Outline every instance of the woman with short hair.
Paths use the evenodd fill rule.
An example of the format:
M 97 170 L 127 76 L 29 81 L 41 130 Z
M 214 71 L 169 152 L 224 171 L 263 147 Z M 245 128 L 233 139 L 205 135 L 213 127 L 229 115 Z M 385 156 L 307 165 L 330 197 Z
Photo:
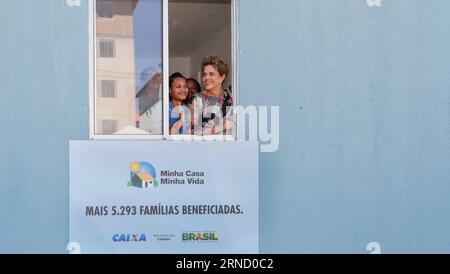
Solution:
M 219 56 L 209 56 L 204 59 L 202 63 L 202 80 L 204 88 L 203 92 L 196 94 L 192 104 L 194 119 L 194 133 L 197 135 L 231 135 L 234 128 L 233 112 L 232 108 L 234 104 L 231 89 L 224 89 L 224 85 L 226 81 L 229 71 L 228 65 Z

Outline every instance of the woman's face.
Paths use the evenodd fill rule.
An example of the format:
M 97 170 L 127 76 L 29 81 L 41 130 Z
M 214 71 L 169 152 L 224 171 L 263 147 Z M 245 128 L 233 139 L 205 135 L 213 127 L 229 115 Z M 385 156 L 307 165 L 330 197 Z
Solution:
M 203 82 L 205 90 L 210 91 L 211 91 L 222 88 L 222 84 L 226 76 L 224 75 L 221 76 L 220 74 L 215 67 L 211 65 L 207 65 L 204 69 L 202 77 Z
M 185 79 L 179 77 L 174 80 L 170 88 L 170 92 L 172 99 L 180 101 L 185 101 L 188 95 L 188 87 L 187 83 Z

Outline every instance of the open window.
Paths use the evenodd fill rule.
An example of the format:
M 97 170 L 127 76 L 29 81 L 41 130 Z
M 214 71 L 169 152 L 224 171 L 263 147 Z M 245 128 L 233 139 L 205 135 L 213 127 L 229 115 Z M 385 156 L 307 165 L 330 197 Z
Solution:
M 233 108 L 237 103 L 236 83 L 235 36 L 234 12 L 236 0 L 97 0 L 92 3 L 92 21 L 93 31 L 91 47 L 92 66 L 91 73 L 92 90 L 91 95 L 91 120 L 90 134 L 92 139 L 200 139 L 215 139 L 218 135 L 227 140 L 235 140 L 237 126 Z M 220 83 L 220 92 L 217 84 Z

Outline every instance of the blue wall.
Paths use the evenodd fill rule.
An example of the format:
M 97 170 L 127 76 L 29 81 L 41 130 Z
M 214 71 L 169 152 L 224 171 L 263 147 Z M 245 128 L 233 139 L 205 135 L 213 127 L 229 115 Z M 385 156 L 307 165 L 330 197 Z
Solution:
M 42 253 L 64 253 L 68 240 L 68 148 L 70 139 L 89 139 L 88 67 L 88 12 L 87 5 L 77 8 L 69 8 L 64 1 L 49 0 L 41 1 L 22 0 L 18 1 L 0 0 L 0 79 L 1 85 L 0 116 L 0 217 L 0 252 Z
M 379 242 L 384 253 L 405 252 L 409 253 L 450 252 L 450 76 L 450 24 L 450 2 L 446 0 L 384 0 L 381 7 L 370 8 L 364 0 L 281 0 L 241 0 L 239 4 L 239 35 L 240 103 L 244 105 L 279 105 L 281 113 L 281 138 L 279 152 L 261 155 L 260 208 L 261 253 L 367 253 L 366 246 L 371 241 Z M 68 8 L 64 0 L 20 1 L 0 0 L 0 78 L 1 82 L 0 123 L 0 252 L 38 252 L 63 253 L 68 240 L 68 140 L 73 139 L 88 139 L 88 68 L 87 1 L 82 1 L 82 7 Z

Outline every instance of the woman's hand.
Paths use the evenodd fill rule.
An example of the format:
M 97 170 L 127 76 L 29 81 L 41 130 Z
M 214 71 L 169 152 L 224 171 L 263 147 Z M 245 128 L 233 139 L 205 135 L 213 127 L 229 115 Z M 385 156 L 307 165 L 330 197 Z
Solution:
M 233 121 L 226 119 L 225 118 L 224 125 L 224 131 L 226 131 L 230 130 L 234 128 L 235 124 Z
M 181 120 L 179 120 L 175 123 L 173 125 L 170 131 L 170 134 L 173 135 L 178 135 L 180 130 L 183 126 L 183 120 L 179 119 Z
M 204 135 L 213 135 L 217 134 L 224 133 L 229 130 L 233 129 L 235 127 L 235 123 L 232 121 L 227 119 L 223 121 L 223 123 L 217 126 L 209 127 L 210 128 L 205 128 L 203 132 Z
M 180 120 L 184 120 L 184 116 L 183 109 L 181 106 L 178 106 L 174 108 L 176 109 L 178 113 L 178 117 Z
M 185 134 L 190 135 L 192 135 L 192 125 L 193 124 L 189 123 L 187 125 L 187 132 L 185 132 Z

